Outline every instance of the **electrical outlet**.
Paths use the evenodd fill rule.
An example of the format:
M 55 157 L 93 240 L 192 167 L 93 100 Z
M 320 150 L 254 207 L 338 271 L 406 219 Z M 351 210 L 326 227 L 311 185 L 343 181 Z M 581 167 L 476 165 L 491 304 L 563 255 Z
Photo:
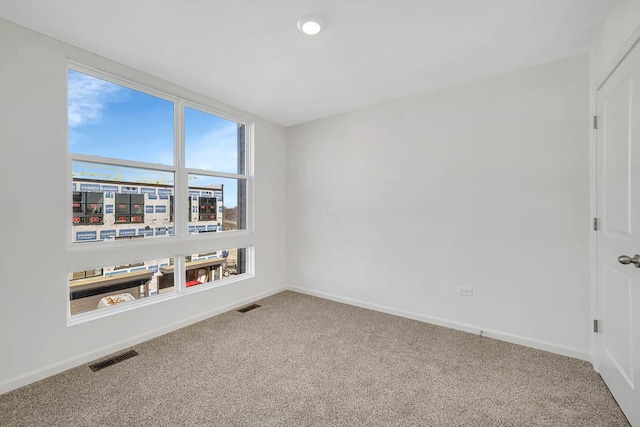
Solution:
M 473 296 L 473 288 L 467 287 L 458 287 L 457 290 L 458 295 L 465 296 Z

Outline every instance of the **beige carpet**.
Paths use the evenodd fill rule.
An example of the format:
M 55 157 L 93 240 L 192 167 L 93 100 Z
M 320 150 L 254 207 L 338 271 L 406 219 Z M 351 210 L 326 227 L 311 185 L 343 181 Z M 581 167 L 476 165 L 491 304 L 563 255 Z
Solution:
M 219 426 L 223 425 L 316 426 L 624 426 L 629 425 L 599 376 L 592 370 L 589 363 L 507 343 L 290 292 L 284 292 L 258 302 L 262 307 L 244 314 L 232 311 L 134 347 L 141 355 L 94 373 L 86 365 L 0 396 L 0 426 Z

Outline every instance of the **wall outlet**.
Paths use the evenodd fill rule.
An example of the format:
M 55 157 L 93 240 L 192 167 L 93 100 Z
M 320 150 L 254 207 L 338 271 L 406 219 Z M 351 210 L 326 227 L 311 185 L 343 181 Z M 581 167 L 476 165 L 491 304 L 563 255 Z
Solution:
M 457 290 L 458 295 L 467 296 L 473 296 L 473 288 L 467 287 L 458 287 Z

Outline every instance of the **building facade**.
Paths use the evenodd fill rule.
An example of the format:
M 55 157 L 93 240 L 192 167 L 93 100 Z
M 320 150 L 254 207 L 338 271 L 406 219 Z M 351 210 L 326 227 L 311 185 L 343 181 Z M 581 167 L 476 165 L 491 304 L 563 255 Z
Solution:
M 74 177 L 72 185 L 72 242 L 77 243 L 130 239 L 168 237 L 174 234 L 174 188 L 171 184 L 131 182 Z M 69 274 L 70 314 L 72 315 L 134 299 L 142 298 L 172 290 L 174 285 L 173 260 L 167 258 L 73 272 Z M 223 185 L 189 188 L 188 217 L 188 233 L 193 234 L 223 231 Z M 191 286 L 220 279 L 235 270 L 227 268 L 228 250 L 201 254 L 191 254 L 186 257 L 187 268 L 186 285 Z M 233 266 L 237 265 L 238 251 L 234 251 Z

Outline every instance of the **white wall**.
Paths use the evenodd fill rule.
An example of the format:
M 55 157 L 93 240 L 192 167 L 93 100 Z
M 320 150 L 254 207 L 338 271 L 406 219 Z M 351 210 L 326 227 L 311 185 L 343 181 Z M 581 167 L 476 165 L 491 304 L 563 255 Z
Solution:
M 590 351 L 589 218 L 589 66 L 586 54 L 530 69 L 422 95 L 289 128 L 289 229 L 289 284 L 305 292 L 467 330 L 586 359 Z M 457 296 L 457 286 L 473 287 L 474 297 Z
M 1 236 L 0 361 L 0 393 L 146 339 L 277 290 L 286 284 L 286 209 L 286 129 L 168 83 L 84 52 L 4 21 L 0 20 L 0 181 L 2 204 L 0 212 Z M 66 236 L 68 214 L 65 192 L 71 186 L 66 170 L 66 58 L 86 63 L 123 77 L 165 90 L 255 122 L 256 131 L 255 156 L 255 215 L 256 231 L 254 237 L 226 237 L 216 242 L 226 248 L 253 241 L 256 249 L 256 274 L 255 278 L 73 326 L 67 326 L 66 303 L 68 297 L 66 272 L 75 266 L 83 265 L 99 266 L 109 262 L 109 255 L 84 252 L 66 253 Z M 122 258 L 159 255 L 163 252 L 190 253 L 181 243 L 168 240 L 152 247 L 123 250 Z M 35 198 L 46 214 L 29 208 Z M 203 239 L 203 249 L 212 244 Z

